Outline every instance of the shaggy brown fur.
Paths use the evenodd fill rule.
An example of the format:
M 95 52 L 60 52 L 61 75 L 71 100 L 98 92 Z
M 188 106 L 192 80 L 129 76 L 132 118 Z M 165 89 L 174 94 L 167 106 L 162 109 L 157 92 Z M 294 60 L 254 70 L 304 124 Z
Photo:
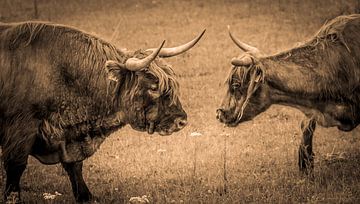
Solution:
M 2 40 L 0 45 L 3 49 L 7 49 L 14 53 L 10 56 L 1 55 L 2 66 L 13 67 L 10 73 L 3 73 L 7 70 L 2 70 L 2 78 L 1 95 L 4 100 L 0 102 L 2 109 L 9 104 L 22 104 L 26 107 L 30 106 L 35 110 L 29 110 L 29 117 L 50 117 L 51 123 L 62 126 L 67 126 L 98 118 L 111 112 L 114 108 L 113 98 L 119 98 L 119 91 L 110 97 L 106 92 L 107 81 L 103 79 L 106 74 L 103 67 L 107 59 L 117 60 L 123 62 L 130 57 L 110 44 L 96 37 L 70 27 L 55 24 L 36 22 L 27 22 L 11 25 L 5 24 L 7 28 L 0 33 Z M 174 77 L 174 73 L 170 66 L 164 65 L 157 58 L 156 63 L 152 63 L 149 70 L 159 81 L 160 91 L 169 93 L 174 101 L 178 93 L 178 85 Z M 50 44 L 53 46 L 48 47 L 45 53 L 36 53 L 31 62 L 22 60 L 15 50 L 37 49 Z M 127 72 L 122 86 L 125 91 L 132 95 L 137 90 L 135 72 Z M 39 70 L 36 76 L 29 71 L 31 64 L 41 64 L 35 58 L 46 56 L 49 52 L 48 70 Z M 22 146 L 13 141 L 4 151 L 4 156 L 9 152 L 19 152 L 14 148 Z M 27 87 L 35 87 L 40 88 L 40 95 L 28 93 Z M 16 91 L 24 91 L 24 93 L 14 93 L 11 87 L 21 86 L 25 87 Z M 59 49 L 65 44 L 69 45 L 66 51 Z M 9 79 L 4 79 L 10 75 L 13 85 L 9 85 Z M 23 72 L 29 72 L 33 82 L 29 78 L 28 74 Z M 9 113 L 2 113 L 7 116 L 1 118 L 8 118 Z M 138 51 L 134 56 L 140 56 Z M 52 114 L 53 111 L 62 114 Z M 17 140 L 23 137 L 13 137 Z M 54 97 L 48 98 L 49 94 Z M 141 58 L 147 56 L 143 54 Z M 9 94 L 13 96 L 4 96 Z
M 46 164 L 81 161 L 92 155 L 103 141 L 106 136 L 126 124 L 130 124 L 134 129 L 151 133 L 155 131 L 163 135 L 168 135 L 182 128 L 177 121 L 186 119 L 186 113 L 182 108 L 178 98 L 178 85 L 172 68 L 160 59 L 155 59 L 149 66 L 136 72 L 123 69 L 109 70 L 105 63 L 112 61 L 122 65 L 130 57 L 142 58 L 150 54 L 140 50 L 135 52 L 125 52 L 104 41 L 99 38 L 68 26 L 39 22 L 27 22 L 12 24 L 0 24 L 0 143 L 2 147 L 3 157 L 8 176 L 5 193 L 5 197 L 13 192 L 19 192 L 19 177 L 25 168 L 28 155 L 32 154 L 42 162 Z M 68 172 L 72 183 L 74 195 L 78 201 L 91 199 L 91 195 L 82 179 L 81 172 L 81 164 L 63 164 Z M 123 116 L 121 122 L 112 123 L 118 120 L 118 113 Z M 149 92 L 158 92 L 159 97 L 155 98 Z M 114 76 L 120 80 L 114 81 L 110 80 Z
M 315 36 L 301 45 L 275 55 L 258 57 L 250 53 L 245 53 L 245 57 L 253 59 L 251 64 L 233 67 L 228 78 L 229 91 L 222 105 L 217 111 L 217 118 L 222 122 L 234 127 L 242 122 L 250 120 L 269 108 L 273 104 L 280 104 L 294 107 L 300 110 L 309 118 L 307 122 L 303 124 L 303 139 L 299 149 L 299 168 L 303 171 L 308 168 L 313 168 L 312 139 L 316 124 L 326 127 L 336 127 L 344 131 L 350 131 L 360 124 L 360 68 L 360 14 L 345 16 L 340 16 L 328 22 L 322 26 Z M 264 83 L 255 83 L 259 87 L 252 92 L 254 81 L 251 77 L 255 67 L 258 67 L 259 72 L 258 76 L 262 78 Z

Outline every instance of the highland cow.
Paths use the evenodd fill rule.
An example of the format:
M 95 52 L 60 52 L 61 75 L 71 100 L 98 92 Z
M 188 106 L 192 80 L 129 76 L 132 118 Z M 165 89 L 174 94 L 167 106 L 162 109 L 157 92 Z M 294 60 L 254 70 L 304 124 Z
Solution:
M 299 169 L 308 174 L 313 168 L 313 162 L 314 154 L 312 150 L 312 138 L 317 124 L 326 127 L 335 127 L 343 131 L 352 131 L 360 122 L 360 14 L 340 16 L 324 24 L 314 37 L 301 45 L 275 55 L 266 56 L 256 48 L 242 42 L 233 36 L 229 30 L 230 37 L 238 47 L 247 53 L 231 60 L 233 66 L 227 80 L 228 90 L 221 106 L 217 111 L 217 117 L 219 121 L 230 126 L 236 126 L 240 123 L 250 120 L 266 110 L 273 104 L 280 104 L 296 108 L 302 111 L 308 118 L 301 123 L 303 138 L 299 150 Z
M 132 52 L 118 49 L 109 43 L 101 39 L 74 28 L 56 24 L 37 22 L 26 22 L 10 24 L 0 24 L 0 138 L 2 149 L 2 157 L 6 173 L 5 200 L 14 200 L 20 203 L 20 189 L 19 182 L 22 174 L 26 167 L 28 155 L 32 155 L 45 164 L 55 164 L 61 162 L 69 176 L 76 201 L 90 201 L 93 197 L 84 181 L 82 174 L 82 161 L 93 154 L 99 146 L 109 134 L 128 124 L 135 130 L 146 131 L 150 134 L 157 132 L 161 135 L 169 135 L 182 129 L 187 124 L 187 116 L 180 103 L 178 83 L 172 68 L 162 58 L 175 56 L 190 49 L 199 41 L 205 31 L 191 41 L 181 46 L 170 48 L 163 48 L 164 42 L 157 48 Z

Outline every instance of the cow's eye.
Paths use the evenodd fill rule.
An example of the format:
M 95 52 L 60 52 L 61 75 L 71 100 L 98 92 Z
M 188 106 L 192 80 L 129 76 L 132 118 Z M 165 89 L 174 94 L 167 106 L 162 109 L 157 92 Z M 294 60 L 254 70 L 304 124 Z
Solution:
M 153 91 L 158 91 L 158 85 L 156 84 L 154 84 L 150 86 L 150 90 Z
M 241 87 L 240 83 L 233 83 L 231 86 L 231 87 L 234 91 L 239 89 Z
M 154 99 L 159 98 L 160 96 L 160 94 L 159 89 L 157 84 L 154 84 L 150 86 L 148 92 L 150 96 Z

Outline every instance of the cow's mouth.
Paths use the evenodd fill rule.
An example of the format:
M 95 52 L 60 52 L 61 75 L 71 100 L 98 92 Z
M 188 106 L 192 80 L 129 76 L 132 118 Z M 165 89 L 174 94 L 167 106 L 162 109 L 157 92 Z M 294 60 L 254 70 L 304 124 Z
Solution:
M 219 111 L 219 109 L 217 112 L 217 116 L 216 117 L 219 121 L 220 122 L 225 124 L 226 126 L 231 127 L 235 127 L 239 124 L 240 120 L 239 120 L 235 117 L 236 118 L 230 117 L 232 118 L 227 117 L 223 111 Z
M 172 134 L 174 132 L 170 132 L 165 130 L 160 130 L 158 133 L 159 135 L 164 136 L 168 136 Z
M 175 127 L 175 124 L 174 124 L 168 129 L 158 129 L 157 131 L 159 135 L 164 136 L 168 136 L 175 132 L 179 131 L 180 130 L 182 129 L 180 128 Z
M 225 126 L 232 127 L 236 127 L 240 122 L 237 120 L 233 120 L 225 123 L 227 125 Z
M 245 122 L 251 120 L 251 117 L 250 117 L 246 115 L 241 116 L 243 117 L 239 117 L 239 113 L 235 114 L 229 114 L 229 111 L 226 111 L 226 113 L 223 109 L 219 109 L 218 108 L 216 117 L 219 121 L 219 122 L 223 123 L 228 127 L 235 127 L 239 125 L 240 123 Z
M 250 118 L 243 117 L 240 119 L 236 118 L 232 118 L 227 120 L 223 119 L 221 120 L 219 119 L 220 122 L 225 124 L 228 127 L 236 127 L 241 123 L 251 120 Z
M 148 122 L 146 126 L 146 127 L 145 131 L 146 130 L 148 134 L 154 134 L 154 132 L 158 132 L 158 134 L 162 136 L 166 136 L 170 135 L 174 132 L 179 131 L 174 128 L 162 128 L 159 124 L 155 125 L 155 122 Z
M 236 127 L 241 123 L 243 123 L 251 120 L 251 118 L 249 117 L 245 117 L 245 116 L 239 119 L 240 118 L 237 118 L 233 119 L 229 121 L 227 121 L 225 122 L 226 126 L 231 127 Z
M 180 118 L 176 118 L 172 121 L 168 119 L 162 121 L 158 124 L 150 123 L 149 124 L 147 129 L 149 134 L 153 134 L 155 132 L 162 136 L 168 136 L 174 133 L 175 132 L 177 132 L 184 128 L 187 124 L 187 120 L 185 118 L 179 117 Z

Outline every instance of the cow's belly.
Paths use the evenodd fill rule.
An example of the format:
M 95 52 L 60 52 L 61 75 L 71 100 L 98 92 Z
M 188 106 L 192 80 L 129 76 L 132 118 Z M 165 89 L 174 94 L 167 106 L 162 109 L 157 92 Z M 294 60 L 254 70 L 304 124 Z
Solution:
M 33 156 L 41 162 L 41 163 L 50 165 L 51 164 L 56 164 L 60 162 L 60 155 L 58 151 L 56 151 L 49 149 L 47 143 L 43 140 L 41 138 L 37 137 L 32 148 L 31 155 Z
M 45 154 L 41 154 L 31 153 L 32 157 L 33 156 L 43 164 L 49 165 L 56 164 L 61 162 L 60 158 L 60 154 L 57 152 L 53 152 L 51 153 Z
M 318 109 L 302 109 L 306 116 L 310 118 L 314 118 L 318 124 L 324 127 L 336 127 L 340 130 L 345 131 L 350 131 L 355 128 L 358 124 L 358 122 L 354 113 L 354 108 L 349 105 L 339 104 L 327 104 L 322 106 L 321 111 Z
M 339 124 L 337 126 L 339 130 L 346 131 L 350 131 L 355 128 L 358 124 L 358 116 L 356 115 L 357 111 L 357 107 L 351 105 L 345 104 L 330 104 L 325 107 L 324 114 L 326 114 L 334 120 L 338 121 Z

